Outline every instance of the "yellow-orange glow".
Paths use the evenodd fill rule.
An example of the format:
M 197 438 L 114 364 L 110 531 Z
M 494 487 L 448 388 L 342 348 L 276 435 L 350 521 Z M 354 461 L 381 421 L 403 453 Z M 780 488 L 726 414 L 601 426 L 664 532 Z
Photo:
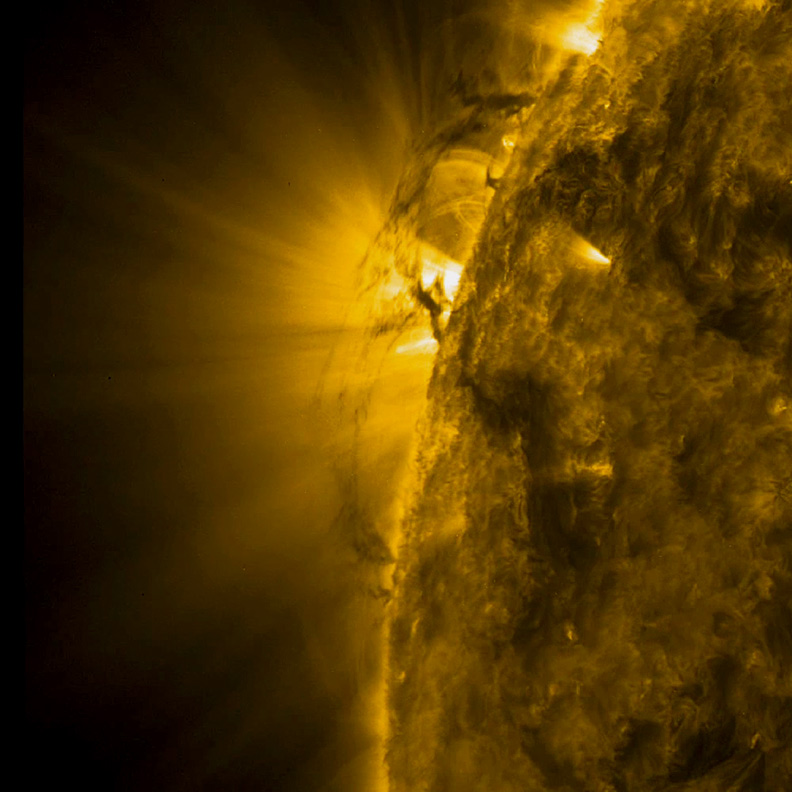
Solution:
M 581 471 L 584 470 L 606 477 L 611 477 L 613 474 L 613 465 L 609 462 L 596 462 L 577 469 Z
M 392 300 L 407 291 L 408 287 L 407 281 L 398 273 L 393 271 L 380 287 L 379 292 L 380 298 L 384 300 Z
M 439 251 L 429 245 L 423 244 L 421 248 L 421 282 L 424 289 L 429 289 L 438 278 L 442 285 L 444 294 L 448 299 L 453 300 L 458 289 L 463 267 L 459 263 L 445 256 Z
M 564 47 L 566 49 L 583 53 L 587 55 L 591 55 L 596 51 L 599 46 L 599 38 L 591 31 L 587 25 L 581 24 L 576 24 L 568 27 L 564 33 L 561 40 Z
M 93 15 L 31 36 L 25 103 L 25 479 L 31 737 L 56 773 L 105 787 L 323 790 L 327 792 L 529 792 L 533 790 L 783 789 L 792 773 L 787 717 L 791 695 L 792 471 L 792 265 L 787 232 L 792 195 L 790 0 L 548 0 L 318 3 L 309 15 L 287 3 L 195 3 L 156 3 L 73 36 Z
M 560 44 L 564 49 L 585 54 L 590 57 L 599 48 L 602 31 L 600 16 L 604 0 L 597 0 L 589 5 L 589 15 L 581 20 L 581 17 L 564 25 L 560 37 Z
M 573 245 L 574 252 L 578 255 L 586 260 L 591 266 L 599 268 L 605 268 L 610 266 L 610 260 L 588 242 L 579 237 Z
M 602 254 L 595 248 L 591 245 L 587 245 L 585 252 L 586 257 L 592 262 L 603 265 L 610 265 L 610 260 Z
M 396 354 L 433 354 L 437 349 L 438 344 L 436 340 L 427 330 L 418 335 L 413 337 L 407 342 L 396 348 Z

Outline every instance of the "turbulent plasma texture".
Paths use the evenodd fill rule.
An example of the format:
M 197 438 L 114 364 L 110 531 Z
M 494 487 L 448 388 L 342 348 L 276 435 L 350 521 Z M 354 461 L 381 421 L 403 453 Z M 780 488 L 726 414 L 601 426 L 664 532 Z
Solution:
M 515 150 L 488 188 L 477 234 L 447 323 L 433 323 L 439 343 L 414 469 L 415 484 L 400 536 L 390 609 L 388 765 L 392 792 L 525 792 L 549 790 L 780 790 L 792 788 L 792 544 L 792 327 L 792 37 L 790 3 L 643 1 L 603 4 L 600 47 L 590 56 L 570 53 L 530 99 L 520 86 L 510 100 L 460 102 L 459 139 L 469 140 L 472 105 L 484 127 L 513 128 Z M 440 312 L 443 294 L 422 306 Z M 429 172 L 406 178 L 425 186 Z

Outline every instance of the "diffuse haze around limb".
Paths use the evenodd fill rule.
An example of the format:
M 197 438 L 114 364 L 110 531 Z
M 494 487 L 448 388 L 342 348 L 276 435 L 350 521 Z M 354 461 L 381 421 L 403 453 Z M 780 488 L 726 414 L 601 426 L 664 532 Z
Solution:
M 790 9 L 787 0 L 337 0 L 279 3 L 160 0 L 70 5 L 51 17 L 25 65 L 25 325 L 26 625 L 31 788 L 74 782 L 99 789 L 450 792 L 786 790 L 790 773 L 790 430 Z

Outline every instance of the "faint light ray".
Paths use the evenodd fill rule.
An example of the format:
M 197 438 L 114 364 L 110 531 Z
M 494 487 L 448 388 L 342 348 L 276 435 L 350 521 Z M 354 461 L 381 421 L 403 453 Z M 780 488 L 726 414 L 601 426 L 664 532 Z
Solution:
M 483 195 L 477 195 L 476 197 L 460 198 L 455 198 L 441 204 L 438 204 L 436 208 L 426 219 L 431 219 L 451 213 L 461 209 L 471 208 L 476 209 L 482 209 L 487 203 Z
M 76 135 L 58 129 L 49 120 L 41 119 L 41 123 L 34 122 L 37 132 L 44 134 L 63 148 L 101 170 L 119 182 L 141 194 L 155 199 L 162 205 L 180 215 L 209 226 L 229 237 L 233 237 L 236 241 L 251 247 L 276 246 L 279 253 L 287 255 L 296 251 L 298 247 L 256 230 L 222 215 L 216 209 L 210 208 L 181 191 L 163 185 L 160 179 L 124 162 L 117 153 L 100 149 L 79 140 Z
M 467 217 L 463 217 L 461 220 L 462 225 L 470 231 L 474 235 L 478 233 L 480 227 L 480 223 L 475 223 Z
M 433 354 L 437 351 L 438 343 L 436 339 L 426 330 L 422 335 L 417 338 L 399 346 L 395 350 L 397 354 L 408 354 L 412 355 L 421 354 Z
M 383 221 L 375 198 L 376 184 L 366 182 L 363 170 L 345 189 L 317 195 L 317 202 L 306 208 L 317 216 L 314 223 L 297 223 L 270 201 L 262 214 L 259 227 L 240 221 L 225 207 L 212 205 L 213 193 L 189 189 L 177 171 L 166 183 L 159 175 L 167 165 L 154 162 L 140 163 L 120 153 L 104 149 L 46 117 L 30 115 L 25 119 L 28 127 L 150 203 L 152 217 L 167 217 L 165 210 L 194 229 L 196 240 L 215 235 L 209 252 L 230 269 L 245 268 L 245 278 L 260 295 L 259 311 L 250 310 L 251 321 L 286 330 L 332 328 L 340 324 L 362 327 L 368 320 L 350 302 L 354 265 L 363 255 Z M 404 279 L 396 277 L 395 282 L 385 286 L 381 299 L 390 299 L 405 291 Z M 182 285 L 153 281 L 161 291 L 171 288 L 182 289 Z M 335 172 L 329 169 L 324 178 L 331 180 Z M 337 267 L 338 259 L 345 261 L 345 266 Z M 169 230 L 165 220 L 162 229 Z

